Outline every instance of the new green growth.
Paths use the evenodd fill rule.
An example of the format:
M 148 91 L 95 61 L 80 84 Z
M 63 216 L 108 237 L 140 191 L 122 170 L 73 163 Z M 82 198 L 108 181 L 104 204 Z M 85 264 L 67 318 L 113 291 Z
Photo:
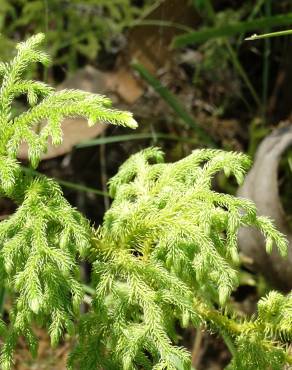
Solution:
M 165 163 L 163 153 L 157 148 L 148 148 L 130 157 L 110 181 L 109 188 L 113 203 L 106 213 L 101 227 L 94 229 L 84 217 L 66 201 L 60 188 L 53 180 L 42 177 L 36 178 L 23 171 L 17 159 L 18 148 L 23 141 L 27 142 L 30 164 L 36 167 L 50 140 L 57 146 L 62 142 L 61 122 L 66 117 L 86 117 L 90 126 L 101 121 L 133 128 L 137 126 L 131 114 L 112 109 L 110 100 L 103 96 L 76 90 L 56 91 L 44 83 L 23 79 L 24 73 L 31 63 L 39 62 L 46 65 L 50 58 L 39 48 L 44 36 L 39 34 L 18 45 L 16 57 L 10 62 L 0 64 L 2 83 L 0 94 L 0 193 L 17 203 L 16 213 L 0 223 L 0 283 L 9 293 L 13 304 L 8 321 L 1 321 L 0 332 L 3 342 L 1 350 L 1 365 L 4 370 L 12 369 L 14 352 L 19 337 L 24 336 L 34 356 L 37 351 L 37 338 L 34 332 L 35 325 L 45 326 L 51 338 L 52 345 L 56 345 L 66 332 L 77 337 L 77 343 L 69 357 L 68 368 L 88 370 L 99 369 L 128 370 L 137 369 L 172 370 L 191 369 L 190 354 L 178 344 L 177 325 L 205 328 L 222 336 L 233 355 L 229 370 L 283 369 L 284 364 L 292 364 L 287 345 L 292 341 L 292 295 L 285 296 L 274 291 L 259 301 L 257 316 L 243 319 L 227 307 L 230 296 L 239 283 L 239 253 L 237 245 L 237 233 L 240 227 L 256 227 L 264 233 L 268 253 L 275 246 L 284 257 L 287 249 L 286 238 L 275 229 L 269 218 L 258 216 L 254 204 L 247 200 L 215 192 L 212 188 L 212 177 L 222 169 L 227 176 L 233 175 L 240 184 L 251 162 L 244 154 L 215 150 L 197 150 L 177 163 Z M 95 291 L 89 311 L 80 316 L 80 308 L 84 295 L 79 266 L 80 260 L 87 260 L 93 264 L 92 281 Z M 17 116 L 12 112 L 14 98 L 27 95 L 29 109 Z

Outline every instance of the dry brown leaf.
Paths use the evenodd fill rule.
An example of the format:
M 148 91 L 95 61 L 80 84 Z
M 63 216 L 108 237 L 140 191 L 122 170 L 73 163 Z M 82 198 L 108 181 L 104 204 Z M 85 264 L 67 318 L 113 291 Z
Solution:
M 191 2 L 187 0 L 166 0 L 161 2 L 160 6 L 148 15 L 145 20 L 151 22 L 151 20 L 160 20 L 154 25 L 143 25 L 143 23 L 132 28 L 129 33 L 128 42 L 128 47 L 124 54 L 126 59 L 130 61 L 136 59 L 146 67 L 151 73 L 155 73 L 160 68 L 164 66 L 171 58 L 173 52 L 170 48 L 170 44 L 174 36 L 185 31 L 180 30 L 176 25 L 180 25 L 194 27 L 199 20 L 199 16 Z M 162 24 L 164 21 L 168 22 L 167 27 Z M 161 25 L 159 25 L 159 21 L 161 21 Z M 172 22 L 173 26 L 170 26 Z
M 53 146 L 49 137 L 48 151 L 42 156 L 42 160 L 53 158 L 63 155 L 70 152 L 74 146 L 82 141 L 92 139 L 104 132 L 106 125 L 101 123 L 96 125 L 92 127 L 88 127 L 87 121 L 82 119 L 67 119 L 62 122 L 63 138 L 63 143 L 59 146 Z M 20 148 L 18 156 L 21 159 L 27 159 L 27 144 L 23 143 Z
M 117 102 L 121 100 L 129 104 L 133 103 L 142 95 L 143 91 L 141 86 L 130 71 L 125 67 L 113 72 L 102 72 L 90 66 L 86 66 L 78 71 L 72 76 L 68 78 L 56 88 L 57 90 L 68 89 L 80 89 L 89 92 L 103 94 L 111 97 L 114 103 L 117 107 Z M 63 155 L 71 151 L 74 146 L 82 141 L 91 139 L 103 133 L 108 125 L 102 123 L 98 123 L 92 127 L 88 127 L 87 120 L 80 118 L 74 119 L 66 119 L 62 122 L 63 140 L 61 146 L 53 146 L 50 139 L 47 153 L 43 154 L 42 159 L 48 159 Z M 26 143 L 23 143 L 20 148 L 18 156 L 21 159 L 27 159 L 28 153 Z M 112 92 L 116 95 L 111 95 Z
M 91 139 L 103 133 L 106 128 L 106 124 L 99 123 L 92 127 L 88 127 L 87 120 L 80 118 L 76 119 L 67 119 L 62 122 L 63 138 L 63 143 L 59 146 L 53 146 L 50 141 L 47 153 L 42 156 L 42 159 L 48 159 L 63 155 L 71 151 L 73 147 L 81 141 Z M 86 67 L 77 72 L 72 76 L 65 80 L 65 82 L 58 86 L 56 90 L 67 89 L 79 89 L 91 92 L 105 93 L 106 89 L 106 79 L 105 74 L 87 65 Z M 27 159 L 28 156 L 26 143 L 23 143 L 20 148 L 18 156 L 21 159 Z
M 135 77 L 132 70 L 126 67 L 122 67 L 118 69 L 118 70 L 104 74 L 105 82 L 107 91 L 114 93 L 123 101 L 128 104 L 132 104 L 136 102 L 140 98 L 144 91 L 142 85 Z

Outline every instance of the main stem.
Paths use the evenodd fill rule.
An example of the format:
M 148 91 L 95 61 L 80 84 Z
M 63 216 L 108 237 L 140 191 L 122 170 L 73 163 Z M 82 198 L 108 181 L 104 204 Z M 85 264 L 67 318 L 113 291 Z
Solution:
M 219 311 L 208 307 L 202 304 L 201 306 L 196 306 L 196 310 L 203 318 L 208 324 L 221 334 L 226 344 L 232 355 L 233 355 L 235 351 L 234 342 L 236 338 L 241 334 L 250 330 L 256 329 L 257 323 L 251 321 L 240 323 L 224 315 Z M 292 365 L 292 355 L 286 353 L 286 362 L 290 365 Z M 268 349 L 272 348 L 272 344 L 270 345 L 265 342 L 265 345 Z

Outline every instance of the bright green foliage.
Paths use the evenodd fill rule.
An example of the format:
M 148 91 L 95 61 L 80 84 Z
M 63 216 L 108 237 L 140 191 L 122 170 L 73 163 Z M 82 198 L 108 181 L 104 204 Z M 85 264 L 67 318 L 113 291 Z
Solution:
M 79 280 L 78 255 L 84 256 L 91 242 L 91 230 L 86 220 L 75 210 L 65 200 L 58 185 L 49 179 L 41 178 L 34 179 L 30 176 L 22 173 L 16 158 L 19 146 L 23 141 L 27 143 L 30 162 L 35 167 L 38 163 L 42 153 L 46 151 L 50 135 L 54 144 L 60 144 L 62 140 L 61 122 L 64 118 L 81 116 L 88 119 L 90 126 L 100 121 L 127 126 L 134 128 L 136 124 L 130 113 L 118 111 L 110 108 L 110 100 L 102 96 L 76 90 L 65 90 L 58 92 L 44 83 L 22 79 L 22 75 L 31 63 L 39 62 L 46 65 L 50 58 L 38 48 L 45 36 L 39 34 L 18 45 L 17 54 L 11 62 L 0 64 L 0 71 L 2 79 L 2 86 L 0 90 L 0 193 L 13 199 L 19 207 L 9 219 L 0 223 L 0 265 L 1 283 L 16 293 L 15 302 L 10 317 L 11 323 L 4 335 L 6 339 L 2 351 L 2 363 L 3 369 L 9 368 L 15 344 L 19 335 L 25 335 L 33 351 L 36 347 L 36 340 L 31 329 L 32 322 L 36 320 L 47 324 L 52 343 L 56 344 L 65 329 L 72 332 L 74 315 L 79 312 L 79 306 L 83 298 L 83 290 Z M 29 109 L 17 116 L 12 115 L 12 106 L 14 99 L 22 95 L 27 95 Z
M 118 38 L 123 30 L 131 25 L 138 17 L 142 16 L 149 6 L 154 4 L 156 0 L 145 0 L 143 6 L 136 6 L 131 0 L 31 0 L 0 0 L 0 33 L 2 33 L 0 40 L 1 49 L 0 53 L 1 57 L 7 57 L 7 48 L 9 51 L 15 33 L 20 34 L 29 29 L 32 33 L 43 32 L 48 32 L 48 44 L 50 48 L 50 52 L 54 58 L 54 64 L 60 64 L 64 65 L 71 70 L 76 69 L 78 58 L 80 55 L 90 60 L 94 60 L 99 52 L 101 45 L 110 48 L 112 44 L 119 42 Z
M 268 253 L 275 244 L 283 256 L 287 251 L 286 241 L 267 218 L 257 216 L 255 207 L 250 201 L 212 191 L 212 179 L 217 172 L 223 170 L 227 176 L 233 175 L 240 184 L 250 163 L 245 155 L 215 150 L 197 150 L 187 157 L 175 163 L 164 163 L 164 155 L 159 149 L 149 148 L 129 158 L 110 182 L 110 194 L 114 199 L 111 207 L 105 215 L 103 226 L 96 231 L 91 229 L 87 220 L 67 203 L 57 183 L 45 178 L 32 178 L 27 172 L 23 173 L 16 158 L 18 148 L 22 141 L 27 141 L 31 165 L 36 166 L 46 148 L 49 136 L 56 145 L 62 141 L 61 122 L 67 116 L 83 116 L 92 124 L 100 120 L 133 128 L 137 125 L 130 113 L 111 110 L 109 100 L 101 96 L 73 90 L 58 92 L 40 82 L 22 80 L 22 74 L 31 62 L 48 63 L 48 56 L 38 49 L 44 35 L 36 35 L 18 46 L 17 56 L 9 63 L 0 65 L 2 84 L 0 91 L 0 191 L 18 204 L 17 211 L 8 219 L 0 223 L 0 284 L 10 291 L 13 305 L 7 325 L 0 320 L 0 333 L 4 343 L 1 350 L 1 364 L 3 370 L 11 369 L 14 350 L 19 336 L 25 337 L 33 354 L 37 351 L 37 342 L 32 327 L 37 323 L 47 327 L 53 345 L 57 344 L 64 332 L 73 333 L 75 325 L 78 330 L 78 342 L 69 359 L 69 368 L 87 370 L 130 370 L 134 369 L 175 370 L 190 370 L 190 356 L 186 350 L 178 346 L 177 326 L 203 326 L 221 334 L 234 355 L 229 370 L 263 370 L 270 366 L 274 369 L 281 369 L 286 362 L 292 363 L 284 344 L 291 341 L 292 299 L 273 291 L 258 303 L 258 317 L 243 320 L 227 310 L 230 293 L 237 287 L 239 278 L 239 257 L 237 247 L 237 231 L 242 226 L 258 227 L 266 237 Z M 78 264 L 80 257 L 93 263 L 93 283 L 96 288 L 89 312 L 79 317 L 79 306 L 83 299 L 83 293 Z M 12 103 L 19 95 L 27 95 L 30 108 L 16 117 L 12 113 Z
M 275 346 L 275 343 L 291 343 L 292 337 L 292 293 L 285 297 L 277 292 L 272 292 L 265 298 L 261 299 L 258 305 L 258 318 L 253 322 L 253 326 L 246 325 L 246 329 L 240 334 L 236 340 L 236 344 L 238 349 L 228 369 L 241 370 L 260 370 L 265 369 L 282 370 L 286 361 L 286 357 L 283 348 Z
M 175 327 L 178 318 L 184 327 L 190 322 L 196 326 L 204 324 L 218 331 L 238 348 L 233 363 L 233 369 L 256 369 L 256 364 L 260 361 L 258 369 L 265 369 L 264 363 L 272 363 L 280 368 L 285 361 L 285 351 L 276 345 L 276 340 L 292 338 L 291 327 L 291 317 L 292 301 L 275 292 L 259 304 L 260 315 L 257 320 L 244 323 L 229 321 L 227 317 L 214 310 L 214 304 L 224 306 L 232 291 L 238 284 L 238 263 L 239 259 L 236 241 L 239 227 L 252 225 L 261 229 L 267 240 L 267 251 L 275 243 L 282 255 L 286 254 L 286 241 L 267 218 L 257 217 L 254 205 L 249 201 L 218 193 L 211 189 L 212 177 L 221 169 L 228 175 L 233 174 L 239 183 L 243 181 L 244 174 L 250 163 L 245 155 L 213 150 L 197 150 L 177 163 L 164 164 L 162 151 L 155 148 L 149 148 L 133 156 L 122 165 L 118 173 L 110 182 L 110 193 L 114 199 L 111 208 L 105 215 L 104 222 L 97 239 L 97 260 L 94 264 L 94 275 L 97 287 L 92 311 L 81 320 L 80 343 L 71 358 L 71 363 L 80 363 L 87 369 L 138 369 L 140 365 L 144 369 L 190 369 L 190 360 L 183 349 L 172 345 L 177 339 Z M 272 310 L 277 310 L 272 314 L 268 314 Z
M 9 159 L 15 159 L 21 142 L 26 141 L 28 145 L 28 153 L 32 166 L 36 167 L 42 153 L 46 151 L 50 135 L 53 144 L 58 145 L 62 140 L 62 131 L 60 125 L 64 117 L 72 117 L 81 116 L 88 119 L 90 126 L 99 121 L 133 127 L 137 126 L 131 114 L 126 112 L 120 112 L 110 109 L 111 101 L 106 97 L 77 90 L 63 90 L 57 93 L 49 86 L 40 82 L 21 79 L 23 73 L 31 63 L 39 62 L 46 65 L 49 61 L 48 55 L 37 48 L 44 38 L 43 34 L 38 34 L 27 41 L 17 45 L 18 52 L 16 57 L 9 63 L 0 63 L 0 73 L 3 77 L 2 86 L 0 92 L 0 134 L 1 138 L 0 149 L 0 155 L 7 155 Z M 12 117 L 12 100 L 21 95 L 27 95 L 27 99 L 31 108 L 17 117 Z M 13 162 L 7 162 L 1 170 L 5 175 L 2 180 L 8 181 L 4 186 L 9 186 L 9 182 L 6 176 L 7 172 L 16 171 Z M 33 130 L 44 121 L 47 123 L 37 133 Z

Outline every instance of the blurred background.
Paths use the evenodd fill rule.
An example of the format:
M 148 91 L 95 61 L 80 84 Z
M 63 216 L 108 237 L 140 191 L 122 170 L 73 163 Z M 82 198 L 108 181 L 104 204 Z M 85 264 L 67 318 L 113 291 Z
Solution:
M 68 120 L 63 123 L 64 141 L 62 147 L 51 147 L 44 157 L 37 171 L 56 179 L 61 185 L 68 200 L 92 221 L 93 225 L 98 226 L 110 204 L 106 183 L 128 156 L 148 146 L 159 146 L 164 150 L 168 161 L 179 160 L 196 148 L 211 147 L 248 153 L 254 161 L 254 173 L 249 176 L 240 192 L 255 201 L 260 212 L 275 219 L 278 227 L 292 240 L 292 151 L 288 149 L 292 141 L 292 93 L 292 37 L 289 33 L 276 37 L 253 40 L 245 40 L 252 35 L 292 29 L 292 2 L 287 0 L 40 0 L 0 0 L 0 58 L 5 61 L 13 57 L 15 44 L 38 32 L 43 32 L 47 35 L 45 47 L 53 59 L 48 69 L 37 67 L 29 72 L 30 76 L 48 82 L 57 88 L 76 88 L 107 95 L 111 98 L 115 107 L 132 111 L 140 127 L 134 132 L 128 129 L 101 125 L 88 129 L 85 120 Z M 256 234 L 238 235 L 242 251 L 241 272 L 241 284 L 233 295 L 231 304 L 243 315 L 254 315 L 257 300 L 274 286 L 285 292 L 292 288 L 292 258 L 279 267 L 278 256 L 267 257 L 264 252 L 254 253 L 248 243 L 251 235 L 260 250 L 262 241 Z M 180 330 L 180 343 L 191 351 L 193 364 L 198 370 L 222 370 L 230 358 L 230 354 L 221 339 L 209 333 L 190 329 Z M 15 370 L 33 369 L 60 370 L 65 369 L 66 355 L 72 343 L 67 339 L 55 351 L 51 350 L 46 334 L 38 329 L 41 341 L 38 359 L 31 360 L 24 343 L 19 343 Z M 233 180 L 219 174 L 214 181 L 215 190 L 236 195 L 238 190 Z M 0 218 L 5 219 L 14 209 L 14 205 L 6 199 L 0 199 Z M 15 107 L 16 112 L 25 109 L 27 103 L 20 98 Z M 27 153 L 24 146 L 19 153 L 20 160 L 26 165 Z M 82 266 L 85 280 L 89 278 L 90 266 Z M 10 309 L 8 301 L 3 311 Z

